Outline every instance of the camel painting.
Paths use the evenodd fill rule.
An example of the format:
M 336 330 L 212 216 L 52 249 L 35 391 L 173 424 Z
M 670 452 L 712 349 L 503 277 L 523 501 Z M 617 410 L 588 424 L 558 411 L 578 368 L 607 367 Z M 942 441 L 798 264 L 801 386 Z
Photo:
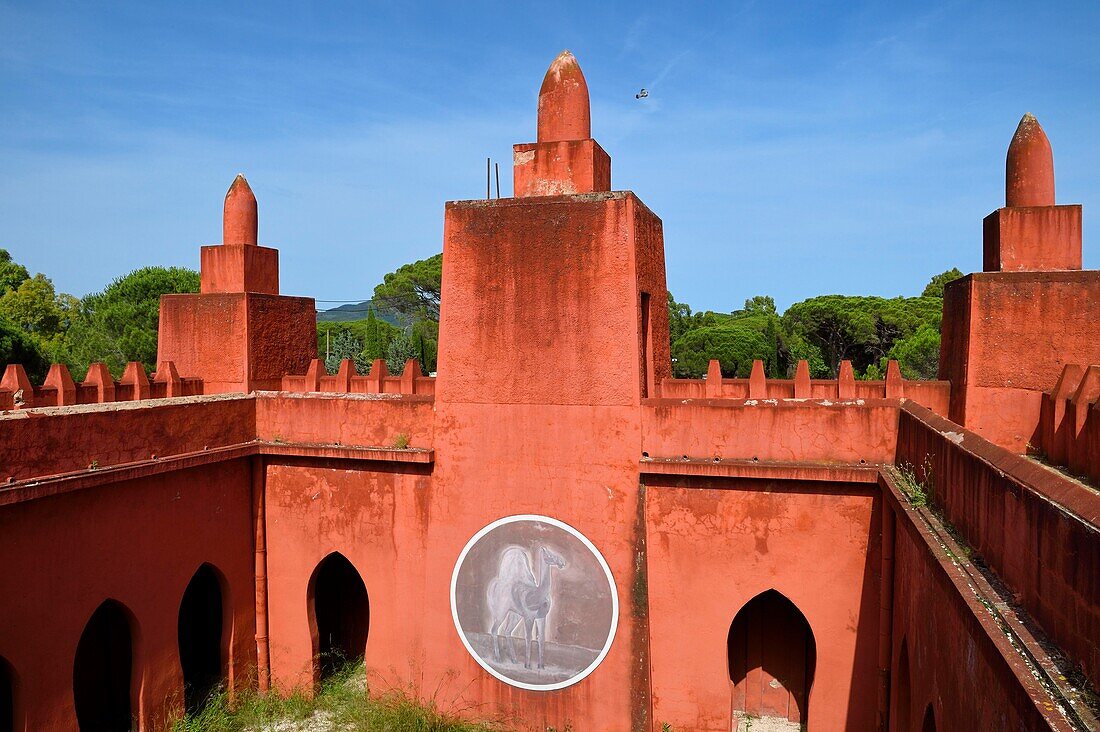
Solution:
M 514 686 L 532 690 L 555 690 L 571 685 L 591 673 L 607 654 L 614 637 L 618 614 L 618 595 L 609 567 L 595 546 L 576 529 L 551 517 L 527 514 L 497 519 L 474 534 L 456 560 L 451 585 L 451 610 L 460 639 L 476 662 L 497 679 Z
M 501 641 L 514 662 L 514 653 L 510 639 L 511 635 L 520 624 L 524 626 L 525 649 L 524 668 L 531 668 L 531 645 L 533 637 L 537 640 L 538 669 L 544 669 L 544 643 L 546 632 L 546 619 L 553 603 L 552 588 L 552 568 L 565 569 L 566 564 L 560 554 L 545 546 L 540 546 L 536 553 L 538 557 L 539 576 L 536 581 L 527 550 L 515 545 L 506 548 L 501 555 L 496 576 L 490 582 L 487 589 L 487 602 L 491 615 L 489 631 L 493 638 L 494 657 L 498 661 L 502 660 L 500 650 Z M 512 625 L 514 616 L 516 624 Z

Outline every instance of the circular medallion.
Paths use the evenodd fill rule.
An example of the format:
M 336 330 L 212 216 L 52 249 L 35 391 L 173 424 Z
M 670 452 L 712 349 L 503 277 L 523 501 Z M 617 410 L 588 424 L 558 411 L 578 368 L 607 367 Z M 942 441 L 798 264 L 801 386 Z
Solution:
M 494 521 L 473 535 L 455 563 L 451 584 L 451 610 L 458 634 L 469 653 L 493 676 L 512 686 L 530 690 L 556 690 L 584 680 L 603 660 L 613 641 L 618 619 L 618 598 L 610 568 L 592 542 L 574 528 L 558 520 L 541 515 L 516 515 Z

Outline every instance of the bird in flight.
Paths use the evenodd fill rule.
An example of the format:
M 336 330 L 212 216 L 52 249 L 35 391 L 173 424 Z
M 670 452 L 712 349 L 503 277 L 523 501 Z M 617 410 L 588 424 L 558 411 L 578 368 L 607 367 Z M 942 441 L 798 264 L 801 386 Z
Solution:
M 636 99 L 640 99 L 648 97 L 649 95 L 648 91 L 644 88 L 641 88 L 640 92 L 635 95 Z

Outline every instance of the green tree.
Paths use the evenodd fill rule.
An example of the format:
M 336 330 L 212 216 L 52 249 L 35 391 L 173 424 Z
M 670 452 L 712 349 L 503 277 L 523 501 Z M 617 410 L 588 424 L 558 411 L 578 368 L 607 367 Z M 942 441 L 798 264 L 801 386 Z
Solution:
M 784 325 L 790 337 L 798 337 L 819 350 L 831 377 L 835 376 L 841 360 L 851 360 L 856 371 L 862 373 L 871 365 L 877 365 L 897 342 L 914 334 L 922 325 L 931 324 L 938 330 L 943 302 L 937 298 L 892 298 L 828 295 L 812 298 L 793 305 L 783 314 Z
M 669 315 L 670 345 L 677 340 L 688 331 L 698 326 L 698 318 L 693 315 L 690 306 L 676 301 L 671 292 L 667 293 Z
M 679 378 L 700 378 L 706 374 L 709 361 L 714 358 L 719 361 L 723 377 L 747 377 L 751 371 L 752 363 L 755 359 L 766 360 L 769 354 L 769 346 L 764 336 L 758 329 L 734 322 L 726 324 L 693 329 L 684 334 L 672 345 L 673 375 Z
M 438 322 L 441 291 L 442 253 L 432 257 L 401 266 L 395 271 L 384 276 L 383 282 L 374 288 L 373 302 L 386 311 L 393 311 L 408 325 L 423 320 Z
M 923 290 L 921 297 L 931 297 L 942 298 L 944 294 L 944 288 L 950 282 L 964 276 L 962 272 L 956 268 L 952 268 L 933 277 Z
M 60 333 L 68 328 L 70 319 L 78 303 L 75 297 L 64 294 L 58 295 L 50 279 L 40 273 L 33 277 L 25 279 L 14 289 L 6 291 L 0 298 L 0 315 L 29 333 L 35 336 L 43 343 L 47 343 Z
M 403 332 L 397 335 L 389 344 L 387 348 L 386 358 L 387 370 L 393 374 L 399 374 L 403 372 L 407 360 L 420 358 L 419 348 L 410 335 Z
M 13 261 L 9 252 L 5 249 L 0 249 L 0 296 L 8 291 L 16 289 L 25 280 L 29 279 L 30 275 L 26 267 Z
M 360 374 L 369 373 L 370 361 L 366 356 L 361 341 L 349 330 L 339 330 L 332 340 L 330 352 L 325 361 L 326 369 L 331 373 L 336 373 L 344 359 L 352 359 L 355 364 L 356 371 Z
M 365 356 L 365 363 L 369 365 L 375 358 L 385 358 L 385 350 L 389 342 L 402 330 L 376 317 L 373 327 L 380 344 L 380 351 L 371 352 L 370 348 L 372 327 L 368 317 L 360 320 L 342 321 L 323 321 L 317 323 L 318 352 L 323 356 L 332 350 L 334 341 L 342 332 L 350 332 L 363 346 L 362 350 Z
M 23 365 L 30 379 L 35 383 L 41 383 L 49 368 L 49 360 L 45 355 L 34 338 L 20 327 L 0 317 L 0 368 L 10 364 L 19 364 Z
M 755 296 L 745 300 L 744 306 L 743 310 L 734 312 L 732 316 L 736 317 L 741 314 L 749 316 L 759 315 L 768 316 L 773 316 L 778 314 L 774 299 L 770 296 Z
M 906 379 L 933 379 L 937 378 L 941 337 L 939 328 L 926 323 L 910 336 L 897 342 L 880 364 L 880 370 L 885 373 L 887 359 L 897 360 L 902 374 Z
M 787 342 L 788 338 L 781 321 L 773 298 L 769 296 L 755 296 L 745 300 L 743 309 L 734 311 L 729 317 L 729 321 L 742 326 L 756 329 L 764 338 L 767 345 L 767 356 L 763 358 L 766 375 L 771 378 L 781 378 L 788 375 L 787 371 L 792 371 L 795 365 L 790 359 Z
M 363 350 L 368 360 L 373 361 L 374 359 L 383 358 L 385 354 L 385 344 L 378 320 L 375 315 L 373 308 L 368 308 L 368 313 L 365 326 L 365 337 Z
M 200 283 L 198 272 L 183 268 L 146 267 L 132 272 L 115 280 L 101 292 L 86 296 L 81 302 L 78 316 L 74 318 L 65 339 L 64 354 L 75 378 L 82 376 L 91 362 L 104 361 L 115 375 L 119 375 L 128 361 L 141 361 L 149 371 L 156 367 L 160 296 L 166 294 L 198 292 Z
M 819 348 L 797 335 L 788 337 L 786 344 L 787 348 L 787 377 L 792 378 L 798 362 L 806 359 L 809 369 L 811 378 L 830 378 L 830 371 Z

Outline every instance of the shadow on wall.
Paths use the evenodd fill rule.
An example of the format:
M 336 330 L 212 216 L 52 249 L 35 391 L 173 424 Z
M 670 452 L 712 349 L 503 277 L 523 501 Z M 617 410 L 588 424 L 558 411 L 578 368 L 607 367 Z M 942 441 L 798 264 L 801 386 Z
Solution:
M 779 592 L 769 589 L 749 601 L 737 614 L 730 627 L 727 644 L 729 675 L 733 685 L 731 710 L 735 720 L 750 717 L 767 717 L 783 719 L 799 725 L 807 719 L 809 693 L 812 686 L 816 661 L 816 645 L 809 624 L 796 606 Z
M 76 717 L 80 729 L 102 732 L 129 732 L 133 725 L 133 711 L 139 706 L 133 702 L 140 674 L 134 673 L 133 662 L 137 625 L 132 613 L 117 601 L 107 600 L 99 606 L 88 621 L 80 638 L 75 656 L 73 676 L 73 688 Z
M 355 567 L 340 552 L 333 552 L 318 564 L 308 585 L 307 599 L 314 656 L 314 683 L 323 682 L 350 662 L 364 658 L 369 626 L 369 602 L 365 584 Z
M 189 715 L 198 712 L 227 679 L 228 653 L 231 621 L 227 616 L 227 584 L 220 572 L 210 564 L 202 564 L 195 573 L 188 584 L 181 601 L 178 620 L 178 646 L 183 677 L 185 710 Z
M 16 695 L 17 679 L 14 669 L 6 659 L 0 656 L 0 732 L 12 732 L 22 727 L 17 725 Z
M 925 713 L 922 725 L 922 732 L 935 732 L 937 728 L 936 726 L 934 710 L 932 705 L 930 702 Z
M 895 699 L 892 705 L 894 717 L 891 729 L 906 730 L 911 723 L 911 694 L 910 665 L 907 647 L 907 640 L 903 638 L 899 655 L 897 668 L 894 677 L 896 681 L 894 688 Z

